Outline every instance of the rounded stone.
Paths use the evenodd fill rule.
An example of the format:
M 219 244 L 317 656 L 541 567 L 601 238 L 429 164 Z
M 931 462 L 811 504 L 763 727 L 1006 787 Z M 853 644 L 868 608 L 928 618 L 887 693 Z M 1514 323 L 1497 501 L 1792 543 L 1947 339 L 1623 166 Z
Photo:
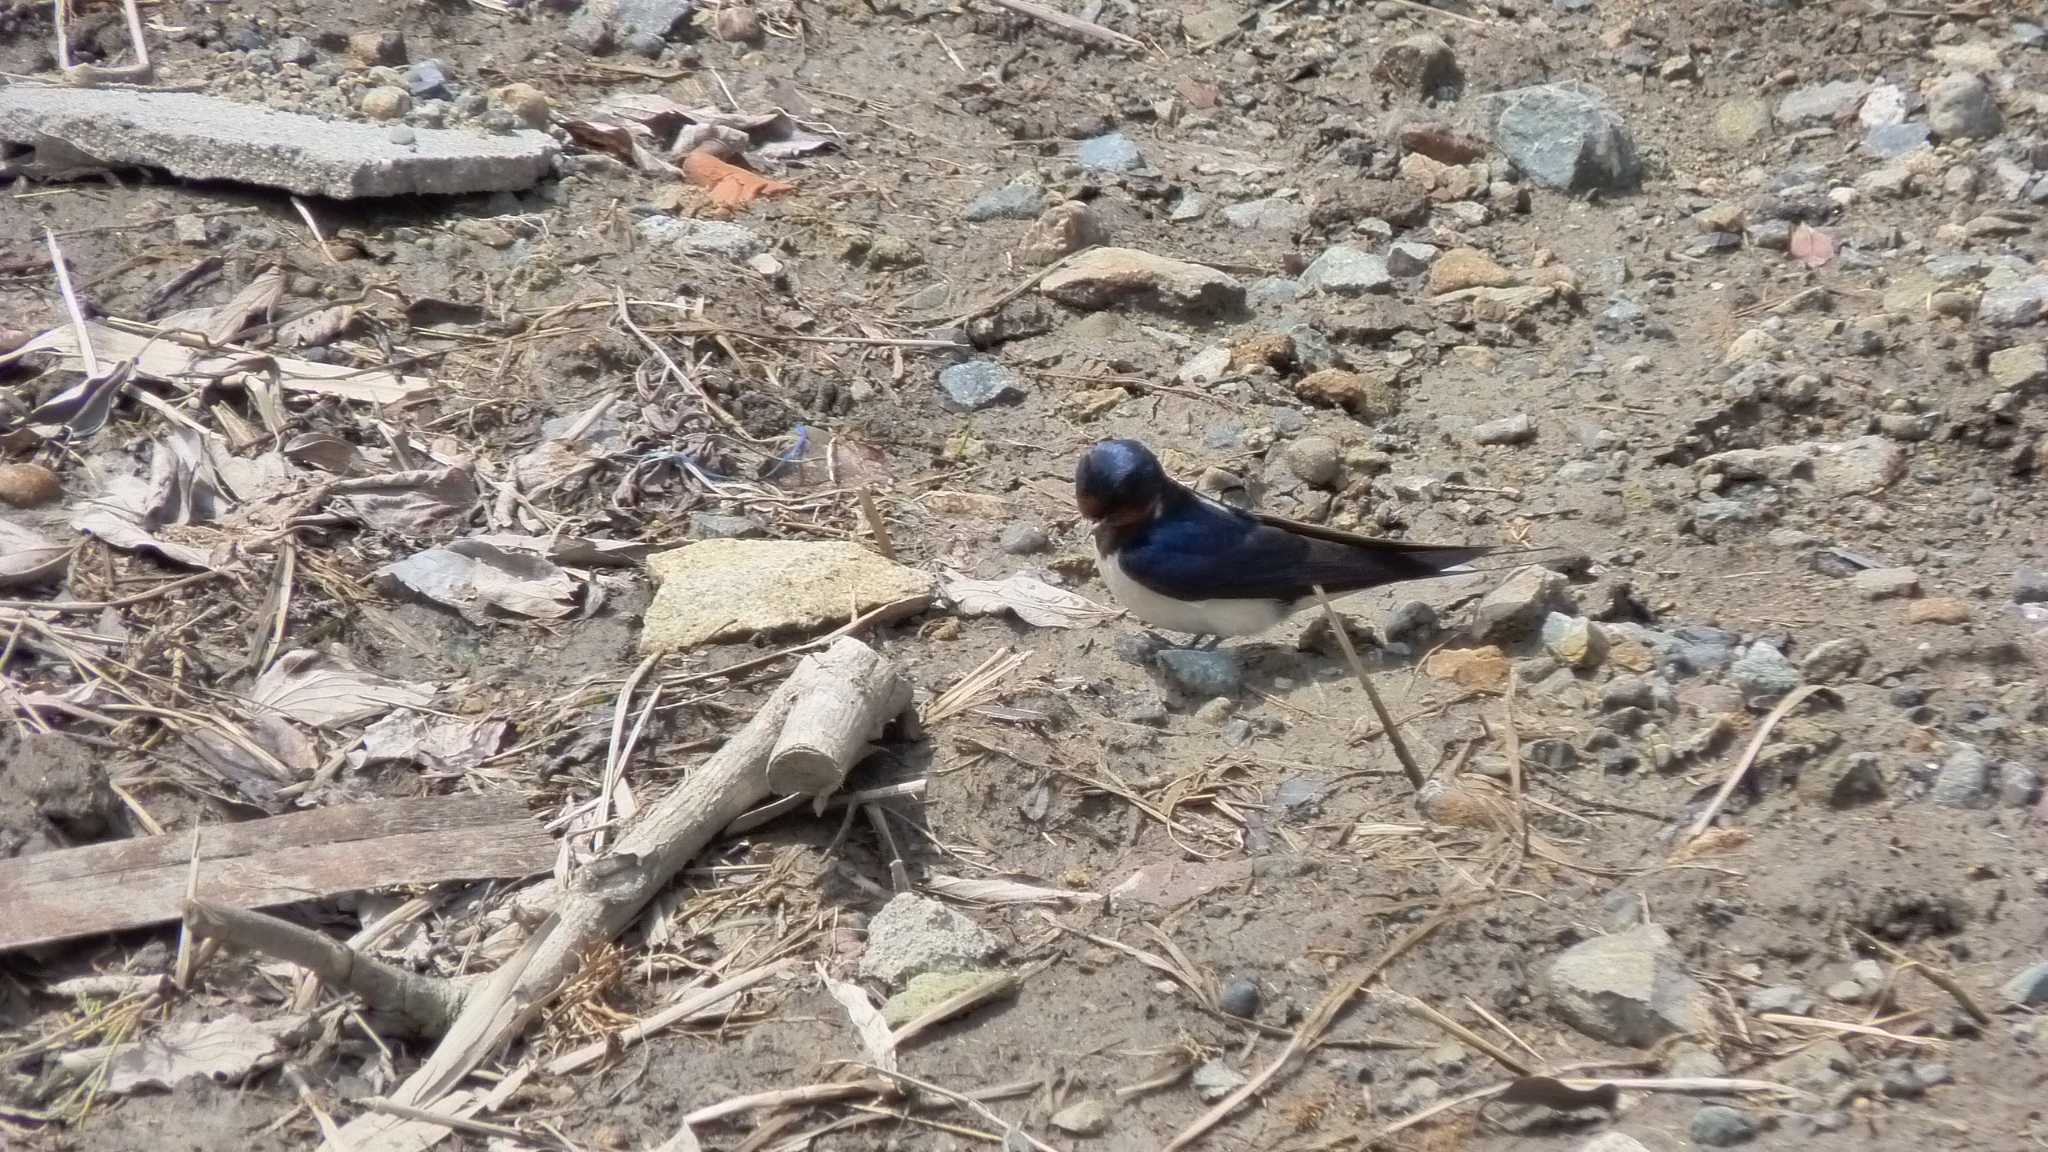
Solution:
M 1261 992 L 1255 980 L 1242 975 L 1230 977 L 1220 990 L 1217 1003 L 1220 1010 L 1228 1014 L 1248 1019 L 1255 1017 L 1261 1003 Z
M 370 89 L 362 98 L 361 109 L 364 115 L 373 120 L 386 121 L 397 119 L 409 111 L 412 105 L 411 96 L 403 89 L 392 85 Z

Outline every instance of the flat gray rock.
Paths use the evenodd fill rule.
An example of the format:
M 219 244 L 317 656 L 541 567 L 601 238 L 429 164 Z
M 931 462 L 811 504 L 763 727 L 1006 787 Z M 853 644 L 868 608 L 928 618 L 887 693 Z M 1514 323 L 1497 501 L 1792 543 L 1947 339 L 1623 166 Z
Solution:
M 907 892 L 895 895 L 870 923 L 866 950 L 860 963 L 861 975 L 895 986 L 920 974 L 935 972 L 956 972 L 975 969 L 994 955 L 999 943 L 972 920 L 937 900 Z
M 1544 186 L 1573 191 L 1593 189 L 1630 190 L 1640 183 L 1640 164 L 1633 138 L 1620 115 L 1608 106 L 1600 90 L 1577 84 L 1549 84 L 1512 90 L 1487 96 L 1485 106 L 1495 145 L 1533 181 Z
M 1593 938 L 1570 948 L 1552 963 L 1548 979 L 1553 1009 L 1568 1025 L 1593 1038 L 1639 1047 L 1650 1047 L 1668 1036 L 1705 1031 L 1712 1022 L 1705 994 L 1685 971 L 1666 931 L 1657 925 L 1641 925 L 1626 932 Z
M 495 135 L 426 128 L 416 128 L 412 145 L 393 144 L 388 127 L 325 119 L 191 93 L 14 85 L 0 87 L 0 140 L 63 152 L 65 163 L 155 167 L 187 180 L 221 180 L 337 199 L 518 190 L 532 186 L 547 174 L 558 145 L 543 133 L 527 130 Z

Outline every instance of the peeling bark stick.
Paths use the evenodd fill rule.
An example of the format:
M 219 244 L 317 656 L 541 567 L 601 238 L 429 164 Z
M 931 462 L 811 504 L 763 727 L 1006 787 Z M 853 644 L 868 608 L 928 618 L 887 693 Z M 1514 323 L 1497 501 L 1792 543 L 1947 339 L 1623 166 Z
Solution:
M 732 821 L 770 795 L 769 765 L 795 719 L 863 725 L 858 738 L 801 728 L 791 734 L 790 748 L 839 758 L 831 788 L 863 753 L 887 713 L 884 706 L 907 699 L 908 689 L 892 664 L 860 641 L 844 637 L 821 654 L 809 656 L 738 733 L 633 825 L 612 850 L 579 873 L 564 889 L 555 911 L 517 955 L 465 999 L 463 1010 L 424 1065 L 393 1094 L 398 1103 L 425 1107 L 452 1091 L 468 1073 L 516 1037 L 578 967 L 589 948 L 617 937 L 651 898 Z M 843 704 L 818 701 L 820 694 L 841 697 Z
M 186 922 L 196 937 L 219 940 L 306 968 L 327 984 L 360 994 L 385 1024 L 412 1036 L 438 1036 L 446 1030 L 461 1008 L 463 987 L 456 982 L 399 968 L 368 956 L 324 934 L 263 913 L 244 910 L 205 900 L 192 900 L 186 906 Z
M 873 658 L 872 652 L 856 642 L 850 647 L 834 646 L 821 655 L 802 662 L 787 683 L 797 696 L 767 763 L 767 786 L 775 795 L 808 795 L 821 803 L 839 787 L 851 766 L 860 760 L 885 726 L 911 706 L 911 686 L 890 663 Z

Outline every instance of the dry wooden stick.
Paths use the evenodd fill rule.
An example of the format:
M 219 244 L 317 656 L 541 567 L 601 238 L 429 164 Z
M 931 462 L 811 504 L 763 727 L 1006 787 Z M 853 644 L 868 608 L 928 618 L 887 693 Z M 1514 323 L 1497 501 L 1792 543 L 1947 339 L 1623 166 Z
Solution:
M 1447 907 L 1416 926 L 1387 949 L 1338 982 L 1311 1013 L 1277 1057 L 1244 1084 L 1199 1117 L 1164 1146 L 1163 1152 L 1172 1152 L 1187 1147 L 1292 1066 L 1294 1061 L 1315 1047 L 1341 1010 L 1361 989 L 1397 959 L 1449 921 L 1460 909 Z M 1321 597 L 1327 610 L 1327 597 Z
M 857 490 L 858 501 L 864 518 L 874 538 L 877 550 L 884 558 L 892 561 L 896 559 L 893 543 L 884 520 L 868 487 L 864 486 Z
M 1486 1055 L 1510 1071 L 1519 1075 L 1528 1075 L 1532 1070 L 1526 1063 L 1510 1055 L 1503 1049 L 1418 998 L 1388 989 L 1383 995 L 1407 1013 L 1434 1025 L 1462 1042 Z
M 1981 1025 L 1990 1025 L 1991 1018 L 1970 993 L 1953 975 L 1945 970 L 1915 958 L 1857 928 L 1858 935 L 1909 970 L 1917 971 L 1931 983 L 1950 994 L 1970 1017 Z
M 1679 850 L 1706 830 L 1754 762 L 1776 724 L 1807 698 L 1815 693 L 1831 690 L 1819 685 L 1804 685 L 1787 694 L 1771 711 L 1759 725 L 1750 742 L 1708 805 L 1673 848 Z
M 462 988 L 451 981 L 410 971 L 370 957 L 329 936 L 267 914 L 196 899 L 187 903 L 185 922 L 194 937 L 218 941 L 298 965 L 328 984 L 358 993 L 386 1026 L 407 1036 L 439 1036 L 455 1018 L 462 1004 Z
M 1364 690 L 1383 730 L 1413 788 L 1419 792 L 1425 782 L 1425 776 L 1400 735 L 1397 725 L 1376 690 L 1327 594 L 1321 584 L 1312 586 L 1327 620 L 1350 666 Z
M 726 826 L 769 795 L 769 764 L 800 704 L 800 692 L 831 692 L 851 696 L 894 682 L 895 668 L 868 646 L 850 638 L 839 640 L 825 655 L 809 657 L 722 748 L 633 824 L 609 853 L 592 862 L 563 887 L 555 910 L 523 949 L 471 996 L 433 1054 L 394 1094 L 399 1103 L 428 1106 L 451 1091 L 478 1064 L 516 1037 L 577 969 L 589 948 L 614 938 L 630 924 L 641 908 Z M 866 719 L 876 710 L 855 700 L 828 708 L 803 700 L 804 715 Z M 864 750 L 866 746 L 828 734 L 804 743 L 813 746 Z M 839 672 L 820 673 L 819 664 Z
M 1097 42 L 1124 49 L 1143 49 L 1143 43 L 1135 38 L 1069 14 L 1052 9 L 1028 0 L 989 0 L 994 4 L 1063 30 L 1068 31 Z

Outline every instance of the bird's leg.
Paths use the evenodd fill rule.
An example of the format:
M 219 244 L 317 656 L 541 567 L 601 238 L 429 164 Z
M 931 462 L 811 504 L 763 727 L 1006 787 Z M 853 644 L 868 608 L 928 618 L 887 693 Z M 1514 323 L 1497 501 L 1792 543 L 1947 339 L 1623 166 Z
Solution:
M 1219 634 L 1195 634 L 1191 643 L 1196 649 L 1205 651 L 1214 650 L 1222 641 L 1224 637 Z
M 1155 648 L 1162 649 L 1175 647 L 1177 646 L 1161 632 L 1149 628 L 1143 630 L 1143 635 Z

